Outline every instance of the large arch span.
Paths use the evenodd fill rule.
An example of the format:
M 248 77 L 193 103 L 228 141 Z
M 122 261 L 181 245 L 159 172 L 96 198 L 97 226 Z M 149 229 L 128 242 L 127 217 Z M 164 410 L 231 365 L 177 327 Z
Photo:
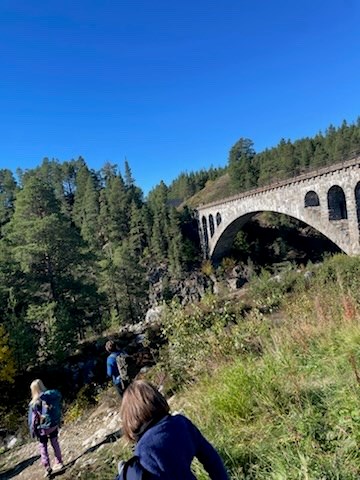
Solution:
M 325 236 L 346 253 L 350 255 L 356 255 L 360 253 L 359 235 L 360 209 L 360 157 L 356 157 L 348 162 L 308 174 L 261 189 L 252 190 L 243 194 L 206 205 L 202 205 L 198 208 L 199 228 L 203 246 L 204 256 L 214 259 L 224 256 L 231 247 L 237 232 L 257 213 L 266 211 L 288 215 L 310 226 Z
M 252 218 L 258 214 L 267 212 L 272 213 L 278 213 L 280 212 L 268 211 L 256 211 L 244 215 L 238 218 L 231 223 L 223 232 L 217 240 L 216 244 L 214 245 L 213 250 L 211 256 L 214 260 L 220 259 L 226 255 L 226 253 L 230 251 L 233 245 L 235 238 L 237 234 L 244 226 L 247 222 L 251 221 Z M 325 233 L 321 231 L 313 225 L 307 223 L 305 224 L 309 226 L 316 230 L 323 235 L 331 240 Z M 301 220 L 294 217 L 287 215 L 288 217 L 297 220 Z M 306 223 L 302 221 L 304 224 Z

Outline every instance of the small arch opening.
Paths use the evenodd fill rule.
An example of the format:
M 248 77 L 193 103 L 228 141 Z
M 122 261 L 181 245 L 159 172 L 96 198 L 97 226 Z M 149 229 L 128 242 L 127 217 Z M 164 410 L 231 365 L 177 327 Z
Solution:
M 318 194 L 314 191 L 310 191 L 306 193 L 305 198 L 305 208 L 311 207 L 315 207 L 320 206 L 320 202 Z
M 208 252 L 209 245 L 209 241 L 207 224 L 207 220 L 205 216 L 203 216 L 202 219 L 202 225 L 203 237 L 205 252 Z
M 214 219 L 212 214 L 210 214 L 209 217 L 209 224 L 210 232 L 210 236 L 213 237 L 215 230 Z
M 219 226 L 222 220 L 221 215 L 219 212 L 217 212 L 216 217 L 216 225 Z
M 329 189 L 328 194 L 328 201 L 329 219 L 330 221 L 348 219 L 347 213 L 346 200 L 345 195 L 343 190 L 340 186 L 336 185 Z
M 357 215 L 358 227 L 359 232 L 360 230 L 360 182 L 358 182 L 355 188 L 355 198 Z

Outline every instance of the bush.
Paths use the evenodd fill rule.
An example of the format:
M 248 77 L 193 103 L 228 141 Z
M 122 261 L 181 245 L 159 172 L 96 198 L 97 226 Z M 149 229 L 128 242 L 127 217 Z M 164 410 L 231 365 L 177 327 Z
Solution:
M 90 384 L 85 386 L 81 388 L 75 400 L 66 411 L 64 418 L 64 423 L 69 423 L 78 419 L 82 417 L 88 410 L 90 408 L 96 405 L 98 401 L 98 396 L 94 385 Z

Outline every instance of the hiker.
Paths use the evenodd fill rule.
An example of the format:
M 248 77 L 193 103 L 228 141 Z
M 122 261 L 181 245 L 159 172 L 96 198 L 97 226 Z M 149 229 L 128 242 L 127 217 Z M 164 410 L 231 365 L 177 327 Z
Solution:
M 120 462 L 118 480 L 134 479 L 139 478 L 169 480 L 192 480 L 196 479 L 191 470 L 191 464 L 195 456 L 202 463 L 210 478 L 214 480 L 228 480 L 228 476 L 218 453 L 189 419 L 180 414 L 171 415 L 169 406 L 163 395 L 149 382 L 138 380 L 129 385 L 124 394 L 120 411 L 123 433 L 126 439 L 135 444 L 135 456 L 127 462 Z
M 118 394 L 122 398 L 125 390 L 129 384 L 129 378 L 127 373 L 126 360 L 127 355 L 119 349 L 114 341 L 110 340 L 106 342 L 105 347 L 106 350 L 109 354 L 107 358 L 107 376 L 111 378 Z
M 30 386 L 32 399 L 29 405 L 29 412 L 28 417 L 30 433 L 32 437 L 38 439 L 42 464 L 45 468 L 45 472 L 44 477 L 51 477 L 53 472 L 58 472 L 64 468 L 60 446 L 58 440 L 59 425 L 61 418 L 61 394 L 56 390 L 48 390 L 40 379 L 35 379 Z M 49 439 L 55 454 L 55 464 L 52 470 L 48 450 L 48 441 Z

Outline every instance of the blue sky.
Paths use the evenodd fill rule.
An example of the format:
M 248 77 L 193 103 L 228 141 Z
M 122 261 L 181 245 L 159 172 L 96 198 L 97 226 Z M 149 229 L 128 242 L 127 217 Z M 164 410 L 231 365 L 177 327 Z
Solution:
M 169 184 L 180 172 L 226 164 L 229 150 L 239 137 L 251 137 L 257 151 L 276 144 L 281 137 L 294 139 L 324 130 L 330 123 L 339 125 L 343 119 L 354 122 L 360 114 L 360 2 L 356 0 L 217 0 L 134 0 L 130 1 L 88 0 L 2 0 L 0 6 L 0 168 L 30 168 L 39 164 L 44 157 L 66 160 L 82 155 L 93 169 L 99 169 L 107 161 L 123 166 L 124 158 L 128 159 L 137 183 L 146 192 L 162 180 Z

